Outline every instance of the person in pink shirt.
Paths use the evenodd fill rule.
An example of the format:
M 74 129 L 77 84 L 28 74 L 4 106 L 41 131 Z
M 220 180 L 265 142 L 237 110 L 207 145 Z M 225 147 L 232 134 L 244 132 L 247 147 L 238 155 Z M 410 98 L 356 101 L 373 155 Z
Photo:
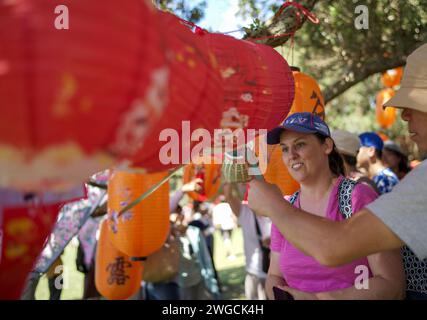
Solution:
M 345 177 L 343 162 L 330 135 L 330 130 L 324 121 L 312 113 L 304 112 L 291 115 L 278 127 L 269 132 L 267 140 L 269 144 L 279 144 L 283 152 L 283 160 L 291 175 L 301 186 L 300 190 L 291 197 L 285 197 L 296 207 L 329 220 L 340 221 L 350 217 L 353 212 L 357 212 L 377 197 L 376 192 L 366 185 L 353 182 Z M 401 256 L 399 250 L 379 252 L 338 267 L 324 267 L 313 258 L 306 255 L 288 241 L 273 223 L 271 234 L 271 260 L 266 282 L 267 298 L 274 299 L 273 287 L 278 287 L 288 292 L 296 299 L 403 299 L 405 290 L 405 276 Z

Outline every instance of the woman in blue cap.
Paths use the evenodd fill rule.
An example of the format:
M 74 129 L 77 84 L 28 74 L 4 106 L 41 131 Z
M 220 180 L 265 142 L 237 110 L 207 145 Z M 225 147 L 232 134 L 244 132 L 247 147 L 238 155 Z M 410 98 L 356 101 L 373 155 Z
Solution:
M 300 208 L 314 215 L 335 221 L 345 220 L 378 196 L 370 187 L 363 184 L 356 184 L 345 177 L 343 161 L 336 148 L 327 125 L 317 116 L 311 113 L 304 112 L 291 115 L 278 127 L 269 132 L 267 140 L 269 144 L 279 144 L 283 152 L 283 161 L 293 178 L 300 184 L 301 188 L 297 193 L 286 199 L 295 207 Z M 266 283 L 267 295 L 273 299 L 273 287 L 279 287 L 288 292 L 296 299 L 398 299 L 404 297 L 405 280 L 402 262 L 399 251 L 388 251 L 368 256 L 338 267 L 325 267 L 293 246 L 273 223 L 271 235 L 271 261 Z

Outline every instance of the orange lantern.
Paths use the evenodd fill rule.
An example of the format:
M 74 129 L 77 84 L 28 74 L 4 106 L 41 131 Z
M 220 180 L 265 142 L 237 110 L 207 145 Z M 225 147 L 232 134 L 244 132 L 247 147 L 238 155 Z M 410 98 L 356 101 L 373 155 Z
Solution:
M 322 93 L 315 79 L 308 75 L 304 73 L 300 72 L 300 69 L 296 67 L 291 67 L 293 71 L 293 75 L 295 82 L 295 97 L 290 111 L 288 116 L 294 113 L 305 112 L 311 112 L 319 116 L 320 118 L 325 119 L 325 107 L 324 98 Z
M 382 84 L 386 87 L 391 87 L 389 88 L 396 86 L 400 84 L 403 73 L 403 67 L 399 67 L 397 68 L 388 70 L 381 75 L 381 80 Z
M 303 73 L 296 67 L 292 67 L 295 84 L 295 96 L 291 110 L 287 116 L 299 112 L 311 112 L 316 114 L 324 120 L 325 116 L 324 99 L 321 91 L 316 81 L 311 77 Z M 292 177 L 289 173 L 282 159 L 282 152 L 280 147 L 275 145 L 276 146 L 268 146 L 268 162 L 267 169 L 264 175 L 265 181 L 278 185 L 284 195 L 291 195 L 299 189 L 299 185 Z
M 135 294 L 140 287 L 142 279 L 143 267 L 142 263 L 132 261 L 129 257 L 118 250 L 114 247 L 109 238 L 108 224 L 106 219 L 100 224 L 100 232 L 96 255 L 95 272 L 95 284 L 98 291 L 105 297 L 111 300 L 123 300 L 128 298 Z
M 196 178 L 202 179 L 201 191 L 197 192 L 189 192 L 188 195 L 193 199 L 199 201 L 205 201 L 214 197 L 217 193 L 220 187 L 221 183 L 221 164 L 210 163 L 191 164 L 187 165 L 184 170 L 183 181 L 184 184 L 187 183 Z
M 376 115 L 377 123 L 383 128 L 388 128 L 392 126 L 396 120 L 397 115 L 396 108 L 391 107 L 383 108 L 383 105 L 394 96 L 395 92 L 392 88 L 387 88 L 382 90 L 377 94 L 376 101 Z
M 115 171 L 110 178 L 108 186 L 108 214 L 110 230 L 110 238 L 112 243 L 119 250 L 131 257 L 140 258 L 144 258 L 160 249 L 164 242 L 166 241 L 169 230 L 169 185 L 167 182 L 163 184 L 147 198 L 135 206 L 121 214 L 120 211 L 148 190 L 154 185 L 162 180 L 168 174 L 164 172 L 148 174 L 144 174 L 124 171 Z
M 376 132 L 380 137 L 383 141 L 387 141 L 390 140 L 388 136 L 382 132 Z

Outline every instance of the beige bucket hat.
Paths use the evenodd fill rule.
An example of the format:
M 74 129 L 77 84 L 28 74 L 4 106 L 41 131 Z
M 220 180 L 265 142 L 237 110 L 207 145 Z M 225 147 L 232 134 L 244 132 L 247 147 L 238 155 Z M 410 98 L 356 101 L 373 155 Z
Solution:
M 393 97 L 384 104 L 384 107 L 408 108 L 418 110 L 427 113 L 427 44 L 423 44 L 408 56 L 400 88 Z
M 337 148 L 340 153 L 351 156 L 356 157 L 359 149 L 360 147 L 360 141 L 358 135 L 349 132 L 344 130 L 336 130 L 331 133 L 331 137 L 334 141 Z

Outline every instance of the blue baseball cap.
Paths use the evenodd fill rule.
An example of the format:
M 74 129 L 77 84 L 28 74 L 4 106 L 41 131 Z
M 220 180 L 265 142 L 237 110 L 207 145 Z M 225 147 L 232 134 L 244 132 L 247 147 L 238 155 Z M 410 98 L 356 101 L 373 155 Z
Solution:
M 360 143 L 361 141 L 361 146 L 366 147 L 373 147 L 381 152 L 384 146 L 384 143 L 380 136 L 377 134 L 373 132 L 366 132 L 359 135 Z
M 280 126 L 275 128 L 268 132 L 267 137 L 267 143 L 270 145 L 280 144 L 280 135 L 284 130 L 288 130 L 303 133 L 318 133 L 326 137 L 330 137 L 330 132 L 329 128 L 325 122 L 318 116 L 313 113 L 309 112 L 303 112 L 299 113 L 295 113 L 286 118 Z

